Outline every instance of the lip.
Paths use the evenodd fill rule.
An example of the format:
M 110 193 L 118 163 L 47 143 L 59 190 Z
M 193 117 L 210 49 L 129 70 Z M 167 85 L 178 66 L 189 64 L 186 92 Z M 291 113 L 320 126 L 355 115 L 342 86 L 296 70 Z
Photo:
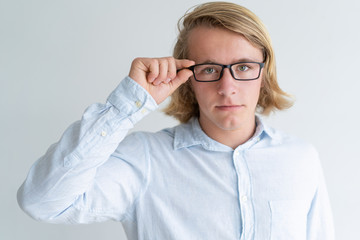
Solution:
M 244 107 L 244 105 L 218 105 L 220 106 L 216 106 L 216 109 L 224 111 L 235 111 L 240 109 Z

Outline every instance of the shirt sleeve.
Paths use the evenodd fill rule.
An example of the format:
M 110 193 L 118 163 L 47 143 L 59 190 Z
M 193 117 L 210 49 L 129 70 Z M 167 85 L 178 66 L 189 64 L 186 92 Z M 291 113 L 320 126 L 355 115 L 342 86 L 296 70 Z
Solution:
M 316 240 L 320 239 L 327 240 L 335 240 L 335 234 L 333 222 L 332 212 L 329 199 L 325 181 L 322 168 L 319 161 L 318 172 L 318 186 L 316 192 L 312 201 L 310 209 L 307 218 L 307 240 Z
M 21 208 L 32 217 L 40 221 L 68 223 L 86 223 L 111 219 L 120 221 L 125 218 L 133 203 L 141 192 L 146 178 L 146 154 L 140 159 L 121 159 L 112 155 L 117 148 L 125 152 L 128 146 L 137 145 L 137 151 L 146 151 L 146 146 L 141 137 L 134 135 L 129 136 L 124 139 L 129 130 L 141 119 L 150 112 L 156 109 L 157 105 L 153 98 L 143 88 L 127 76 L 110 95 L 105 104 L 94 104 L 87 108 L 81 120 L 74 123 L 68 127 L 59 141 L 51 146 L 44 155 L 32 166 L 26 179 L 18 191 L 18 202 Z M 130 152 L 127 156 L 132 156 Z

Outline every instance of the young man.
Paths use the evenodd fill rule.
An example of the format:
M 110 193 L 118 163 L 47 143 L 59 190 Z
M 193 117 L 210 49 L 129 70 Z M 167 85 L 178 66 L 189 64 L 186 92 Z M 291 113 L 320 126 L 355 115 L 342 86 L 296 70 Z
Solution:
M 76 122 L 67 129 L 59 142 L 51 146 L 45 155 L 36 162 L 18 193 L 19 204 L 28 214 L 38 220 L 57 223 L 88 223 L 110 220 L 121 221 L 129 239 L 240 239 L 275 240 L 319 239 L 324 240 L 333 239 L 333 228 L 328 198 L 319 160 L 316 152 L 312 146 L 298 139 L 283 134 L 265 125 L 255 113 L 267 114 L 276 109 L 283 109 L 291 106 L 286 94 L 279 87 L 276 80 L 275 61 L 268 34 L 259 19 L 248 10 L 235 4 L 218 2 L 200 5 L 184 16 L 173 58 L 139 58 L 134 60 L 129 74 L 112 93 L 104 105 L 98 104 L 90 106 L 85 112 L 81 121 Z M 155 133 L 136 133 L 125 136 L 130 128 L 155 108 L 169 96 L 173 96 L 166 112 L 175 117 L 183 124 Z

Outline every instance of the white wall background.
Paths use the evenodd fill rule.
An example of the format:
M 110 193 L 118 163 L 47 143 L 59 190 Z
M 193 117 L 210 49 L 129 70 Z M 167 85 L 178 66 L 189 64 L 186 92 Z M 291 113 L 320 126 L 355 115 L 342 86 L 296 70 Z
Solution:
M 36 222 L 23 213 L 16 204 L 16 192 L 34 161 L 44 153 L 49 145 L 57 140 L 68 125 L 79 118 L 86 107 L 95 102 L 103 102 L 111 91 L 127 73 L 132 59 L 138 56 L 170 56 L 176 35 L 176 22 L 189 7 L 204 1 L 188 0 L 175 1 L 163 0 L 140 1 L 92 0 L 0 0 L 0 152 L 1 156 L 0 179 L 1 195 L 0 202 L 0 239 L 13 240 L 101 239 L 106 240 L 125 239 L 121 224 L 112 222 L 100 224 L 76 226 L 53 225 Z M 360 183 L 359 130 L 360 115 L 358 111 L 360 80 L 359 74 L 360 36 L 360 8 L 357 0 L 332 1 L 328 0 L 242 0 L 237 2 L 251 9 L 264 21 L 272 37 L 277 58 L 280 86 L 297 97 L 297 102 L 291 110 L 273 115 L 268 121 L 274 126 L 306 139 L 315 144 L 320 152 L 333 208 L 338 239 L 356 239 L 360 234 L 359 222 L 360 208 Z M 139 123 L 136 130 L 154 130 L 173 125 L 177 122 L 157 111 Z

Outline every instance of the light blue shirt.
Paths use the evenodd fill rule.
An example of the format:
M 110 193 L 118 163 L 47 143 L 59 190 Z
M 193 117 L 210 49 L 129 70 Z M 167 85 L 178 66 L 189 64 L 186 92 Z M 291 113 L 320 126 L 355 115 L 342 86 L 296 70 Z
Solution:
M 55 223 L 89 223 L 110 220 L 122 222 L 128 238 L 132 240 L 239 240 L 334 240 L 331 212 L 324 180 L 317 152 L 312 146 L 296 138 L 284 134 L 269 127 L 258 117 L 256 131 L 253 137 L 234 150 L 208 137 L 202 130 L 196 118 L 187 123 L 155 133 L 138 132 L 125 136 L 135 123 L 158 107 L 151 96 L 127 76 L 109 97 L 106 104 L 93 104 L 86 110 L 81 121 L 76 122 L 67 129 L 59 142 L 52 145 L 45 154 L 32 167 L 26 180 L 18 192 L 18 201 L 22 209 L 35 219 Z

